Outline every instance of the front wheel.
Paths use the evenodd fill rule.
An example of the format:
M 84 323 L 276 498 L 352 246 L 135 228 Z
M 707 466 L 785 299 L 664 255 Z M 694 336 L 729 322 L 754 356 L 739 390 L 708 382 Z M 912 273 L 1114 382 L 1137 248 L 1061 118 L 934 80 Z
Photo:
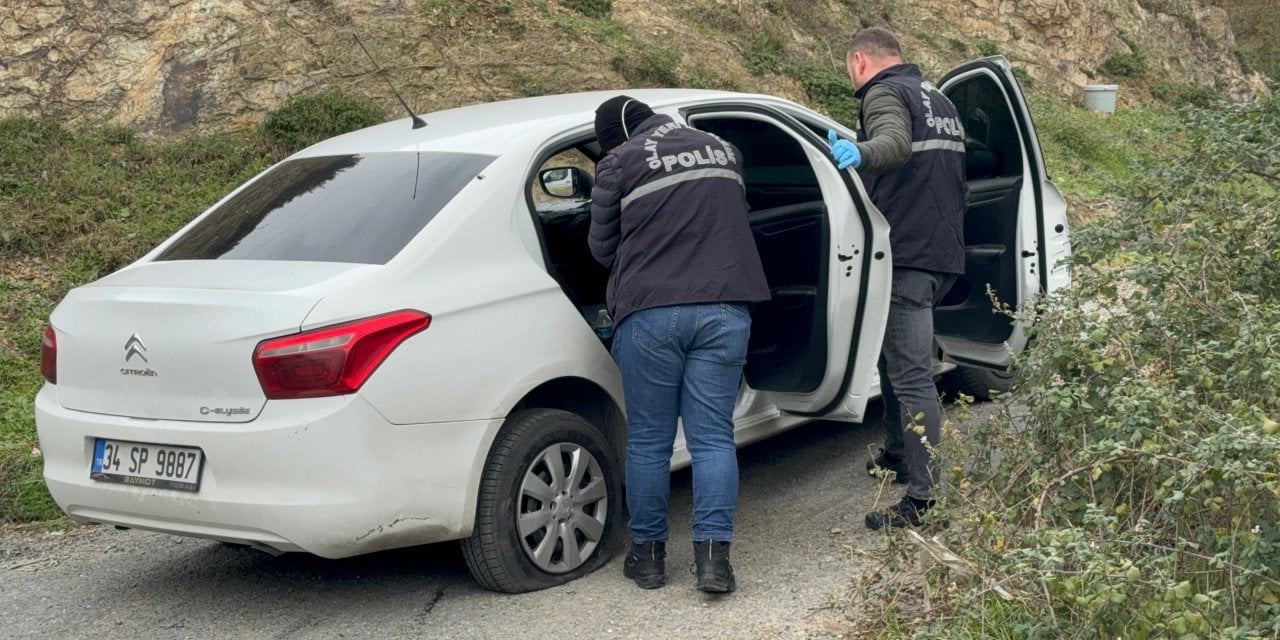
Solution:
M 621 513 L 621 475 L 611 448 L 597 429 L 578 415 L 555 409 L 535 409 L 513 415 L 499 434 L 491 450 L 481 480 L 474 532 L 461 542 L 464 556 L 474 577 L 484 588 L 511 593 L 527 592 L 562 584 L 587 574 L 602 566 L 617 551 Z

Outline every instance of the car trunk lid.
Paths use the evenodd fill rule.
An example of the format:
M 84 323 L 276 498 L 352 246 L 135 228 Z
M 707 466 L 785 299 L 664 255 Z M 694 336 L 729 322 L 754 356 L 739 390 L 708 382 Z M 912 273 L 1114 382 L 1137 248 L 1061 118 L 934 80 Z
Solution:
M 266 403 L 252 363 L 254 348 L 262 339 L 296 332 L 312 308 L 328 292 L 379 267 L 344 263 L 272 261 L 174 261 L 142 264 L 71 292 L 51 317 L 58 343 L 58 402 L 68 409 L 137 418 L 244 423 L 255 419 Z

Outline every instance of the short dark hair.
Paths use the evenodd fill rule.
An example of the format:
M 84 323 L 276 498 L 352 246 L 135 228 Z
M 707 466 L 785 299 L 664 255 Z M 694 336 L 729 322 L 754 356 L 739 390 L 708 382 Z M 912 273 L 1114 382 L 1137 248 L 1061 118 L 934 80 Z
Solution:
M 902 54 L 900 43 L 893 33 L 885 29 L 877 27 L 873 27 L 862 30 L 851 39 L 849 47 L 850 52 L 856 51 L 873 58 L 896 57 L 901 58 Z

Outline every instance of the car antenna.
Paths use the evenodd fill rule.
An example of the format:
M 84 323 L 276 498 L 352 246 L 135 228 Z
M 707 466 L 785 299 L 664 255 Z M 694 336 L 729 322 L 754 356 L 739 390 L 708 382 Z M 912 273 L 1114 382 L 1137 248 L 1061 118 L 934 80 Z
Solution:
M 359 38 L 357 34 L 352 33 L 353 38 L 368 57 L 377 71 L 382 77 L 401 104 L 409 114 L 413 124 L 411 128 L 418 129 L 427 126 L 427 123 L 414 113 L 407 103 L 394 87 L 384 72 Z

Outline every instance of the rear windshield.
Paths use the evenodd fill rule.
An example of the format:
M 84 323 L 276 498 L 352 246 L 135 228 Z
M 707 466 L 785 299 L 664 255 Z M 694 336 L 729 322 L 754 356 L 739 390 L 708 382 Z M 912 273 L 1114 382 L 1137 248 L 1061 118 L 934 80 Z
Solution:
M 493 156 L 456 153 L 391 153 L 314 157 L 291 160 L 278 165 L 210 213 L 160 254 L 157 260 L 200 260 L 215 259 L 315 261 L 384 264 L 398 253 L 469 182 L 493 160 Z

